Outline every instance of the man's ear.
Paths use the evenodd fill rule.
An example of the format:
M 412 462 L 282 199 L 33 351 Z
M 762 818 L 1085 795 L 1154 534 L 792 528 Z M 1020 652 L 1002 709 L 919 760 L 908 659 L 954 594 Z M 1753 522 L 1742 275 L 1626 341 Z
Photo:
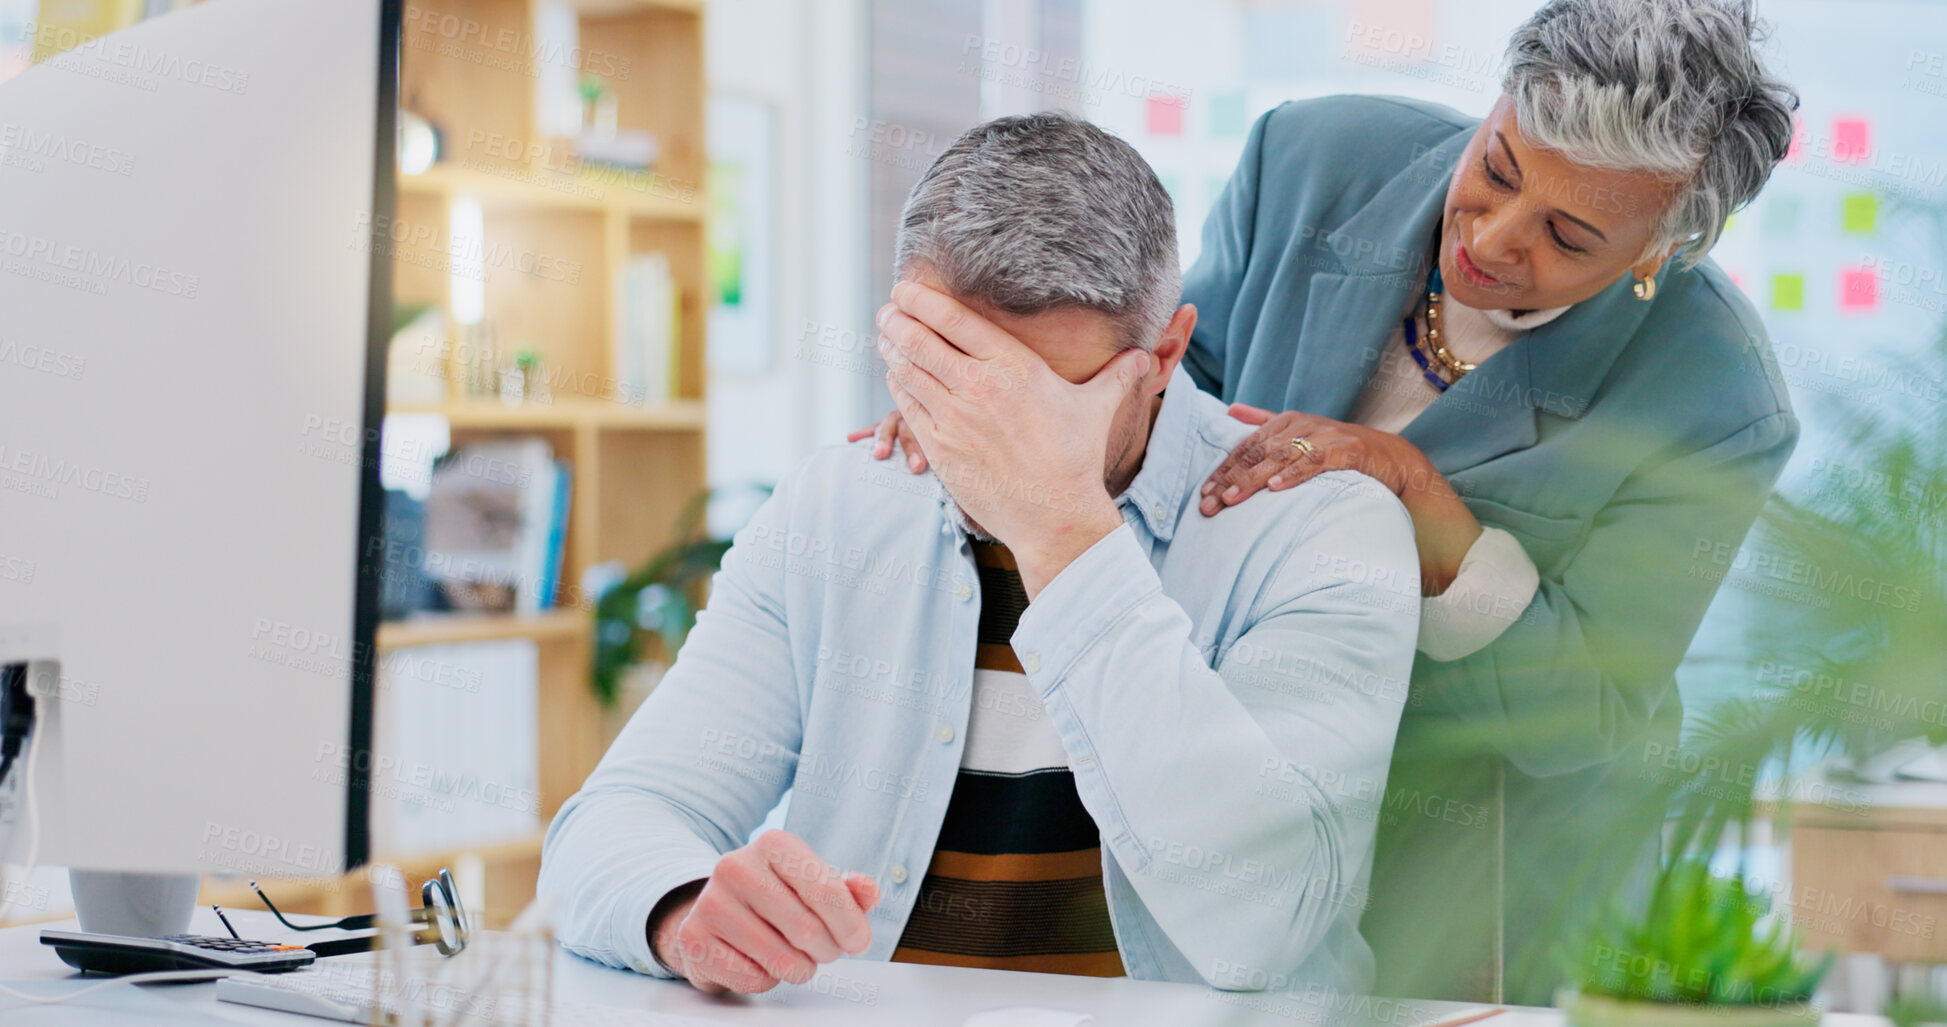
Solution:
M 1197 310 L 1193 305 L 1185 304 L 1178 308 L 1162 331 L 1154 348 L 1151 352 L 1152 360 L 1150 373 L 1143 383 L 1143 391 L 1152 394 L 1161 394 L 1186 352 L 1197 318 Z

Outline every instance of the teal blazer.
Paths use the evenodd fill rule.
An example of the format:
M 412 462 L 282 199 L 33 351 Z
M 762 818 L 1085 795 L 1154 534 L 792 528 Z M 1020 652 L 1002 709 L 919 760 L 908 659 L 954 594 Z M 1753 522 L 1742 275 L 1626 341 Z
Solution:
M 1628 276 L 1488 359 L 1401 431 L 1451 481 L 1480 522 L 1512 532 L 1540 570 L 1540 587 L 1522 618 L 1482 651 L 1449 663 L 1418 657 L 1386 793 L 1370 902 L 1362 928 L 1376 946 L 1381 993 L 1477 997 L 1490 986 L 1496 905 L 1506 916 L 1508 1000 L 1543 1001 L 1561 973 L 1544 952 L 1591 883 L 1641 869 L 1654 844 L 1654 814 L 1643 812 L 1682 717 L 1673 675 L 1727 567 L 1795 445 L 1799 429 L 1766 333 L 1751 304 L 1711 260 L 1685 271 L 1666 264 L 1652 301 L 1636 300 Z M 1392 97 L 1337 96 L 1285 104 L 1256 121 L 1232 179 L 1205 224 L 1201 256 L 1186 276 L 1184 300 L 1200 312 L 1185 364 L 1200 386 L 1226 400 L 1344 420 L 1371 375 L 1389 334 L 1422 288 L 1449 181 L 1480 120 L 1434 104 Z

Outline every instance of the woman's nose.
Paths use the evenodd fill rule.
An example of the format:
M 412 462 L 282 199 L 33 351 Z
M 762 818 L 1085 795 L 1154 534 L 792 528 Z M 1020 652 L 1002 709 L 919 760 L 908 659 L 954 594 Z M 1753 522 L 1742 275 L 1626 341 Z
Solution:
M 1471 256 L 1487 270 L 1509 268 L 1519 262 L 1519 237 L 1518 212 L 1504 205 L 1491 210 L 1477 217 L 1474 222 L 1474 243 Z

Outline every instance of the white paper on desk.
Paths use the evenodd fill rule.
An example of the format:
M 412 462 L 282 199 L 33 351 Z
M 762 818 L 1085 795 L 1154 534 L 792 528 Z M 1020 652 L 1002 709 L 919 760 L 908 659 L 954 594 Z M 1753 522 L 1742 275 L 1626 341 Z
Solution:
M 1094 1022 L 1091 1014 L 1037 1007 L 1012 1007 L 983 1011 L 969 1016 L 964 1022 L 963 1027 L 1084 1027 Z
M 0 1022 L 12 1027 L 147 1027 L 167 1023 L 238 1023 L 234 1018 L 208 1015 L 206 1011 L 138 985 L 124 985 L 98 991 L 63 1004 L 30 1004 L 0 994 Z M 57 980 L 7 981 L 8 986 L 29 994 L 49 997 L 99 984 L 103 978 L 75 977 Z

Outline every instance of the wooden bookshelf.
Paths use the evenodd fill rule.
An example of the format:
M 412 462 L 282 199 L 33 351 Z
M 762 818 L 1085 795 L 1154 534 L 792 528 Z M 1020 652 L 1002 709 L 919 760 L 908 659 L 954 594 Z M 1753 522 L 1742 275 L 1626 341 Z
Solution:
M 456 197 L 472 198 L 487 210 L 589 211 L 654 220 L 693 222 L 703 220 L 702 204 L 667 194 L 678 186 L 664 187 L 650 176 L 582 176 L 541 167 L 514 166 L 493 171 L 438 165 L 420 174 L 400 176 L 399 188 L 402 195 L 450 200 Z
M 581 610 L 567 609 L 529 615 L 432 614 L 385 622 L 380 627 L 377 642 L 379 650 L 390 650 L 417 646 L 453 644 L 510 638 L 523 638 L 541 641 L 579 637 L 589 630 L 589 615 Z
M 488 400 L 456 401 L 429 407 L 402 406 L 391 409 L 395 413 L 427 413 L 442 417 L 456 430 L 548 431 L 568 429 L 696 432 L 703 429 L 706 409 L 700 401 L 682 400 L 642 407 L 573 399 L 563 402 L 533 403 L 511 406 Z
M 562 609 L 535 615 L 437 615 L 385 623 L 378 634 L 380 656 L 410 647 L 520 638 L 538 646 L 541 828 L 598 761 L 622 712 L 602 709 L 588 686 L 593 618 L 577 586 L 585 569 L 612 560 L 634 568 L 667 543 L 682 507 L 704 487 L 706 268 L 704 9 L 701 0 L 573 0 L 585 66 L 616 96 L 618 127 L 654 133 L 660 153 L 648 172 L 630 172 L 581 162 L 570 139 L 543 137 L 535 115 L 537 75 L 553 70 L 531 44 L 539 0 L 420 0 L 406 18 L 402 50 L 401 105 L 432 122 L 441 134 L 441 159 L 423 174 L 400 176 L 395 242 L 395 303 L 433 306 L 445 312 L 448 398 L 437 404 L 395 407 L 390 412 L 436 414 L 449 422 L 454 446 L 497 437 L 539 435 L 572 467 L 572 490 L 562 575 Z M 532 347 L 554 373 L 549 400 L 515 405 L 469 395 L 458 362 L 449 255 L 451 210 L 461 200 L 480 206 L 487 249 L 537 257 L 538 272 L 521 265 L 488 267 L 482 287 L 485 313 L 503 347 Z M 619 271 L 633 255 L 666 253 L 678 291 L 680 313 L 671 396 L 639 407 L 614 401 L 610 351 Z M 474 867 L 486 878 L 488 906 L 511 912 L 531 897 L 539 860 L 539 833 L 526 840 L 437 853 L 390 853 L 376 837 L 374 857 L 422 875 L 445 865 Z M 334 913 L 369 900 L 329 881 L 302 893 L 292 885 L 294 908 Z M 469 35 L 451 31 L 458 23 L 480 28 Z

